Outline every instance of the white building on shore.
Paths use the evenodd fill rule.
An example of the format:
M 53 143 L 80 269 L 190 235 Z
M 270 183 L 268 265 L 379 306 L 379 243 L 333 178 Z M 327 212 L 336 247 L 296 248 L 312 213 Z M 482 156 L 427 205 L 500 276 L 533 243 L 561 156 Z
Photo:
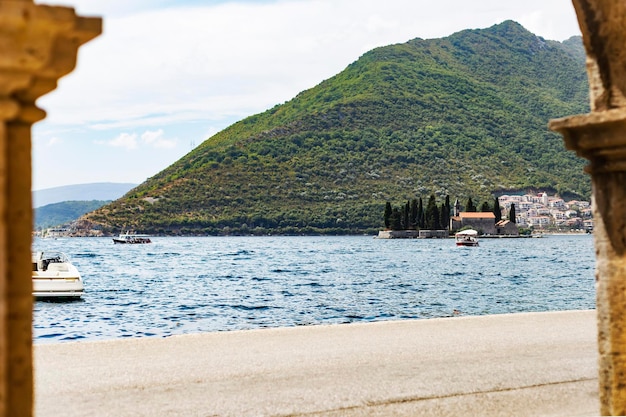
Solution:
M 593 229 L 592 211 L 590 202 L 577 200 L 566 201 L 558 196 L 550 196 L 545 192 L 541 192 L 535 195 L 534 194 L 516 195 L 505 195 L 497 197 L 503 212 L 502 217 L 507 218 L 510 211 L 511 205 L 515 204 L 516 220 L 517 225 L 521 227 L 545 228 L 550 227 L 561 227 L 579 229 Z

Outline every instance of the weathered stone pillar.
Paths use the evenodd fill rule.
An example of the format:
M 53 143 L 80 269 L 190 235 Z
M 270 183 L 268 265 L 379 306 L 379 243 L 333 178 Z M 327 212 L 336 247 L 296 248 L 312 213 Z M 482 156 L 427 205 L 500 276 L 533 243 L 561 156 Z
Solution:
M 31 180 L 31 125 L 45 117 L 45 112 L 36 107 L 34 100 L 56 88 L 57 79 L 74 69 L 78 47 L 101 32 L 101 19 L 77 17 L 73 9 L 64 7 L 51 7 L 33 4 L 32 0 L 0 0 L 0 417 L 14 417 L 31 416 L 33 408 L 32 323 L 31 237 L 32 229 Z
M 594 200 L 594 236 L 596 252 L 596 279 L 600 373 L 599 377 L 601 410 L 602 415 L 626 415 L 626 2 L 619 0 L 573 0 L 587 53 L 587 68 L 590 85 L 591 113 L 550 121 L 550 128 L 563 134 L 566 146 L 591 162 L 585 169 L 591 175 Z

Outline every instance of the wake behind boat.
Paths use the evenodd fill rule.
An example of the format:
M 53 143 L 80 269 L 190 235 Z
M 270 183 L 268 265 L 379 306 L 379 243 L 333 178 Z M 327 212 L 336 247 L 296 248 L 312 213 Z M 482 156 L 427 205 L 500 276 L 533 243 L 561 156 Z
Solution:
M 478 231 L 471 229 L 467 229 L 469 230 L 464 230 L 455 234 L 455 241 L 457 246 L 478 246 L 478 237 L 477 239 Z
M 116 244 L 144 244 L 151 243 L 149 236 L 144 234 L 138 234 L 130 232 L 126 232 L 120 234 L 117 238 L 113 238 L 113 242 Z
M 32 274 L 33 296 L 37 298 L 78 298 L 82 296 L 84 291 L 83 280 L 78 270 L 64 253 L 57 251 L 40 251 L 32 254 Z

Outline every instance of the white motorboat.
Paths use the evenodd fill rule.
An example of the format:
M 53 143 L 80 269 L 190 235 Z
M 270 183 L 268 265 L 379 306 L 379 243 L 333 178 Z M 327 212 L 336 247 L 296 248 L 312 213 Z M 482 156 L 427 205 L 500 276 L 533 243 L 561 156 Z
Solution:
M 477 237 L 478 233 L 476 230 L 468 229 L 469 230 L 464 230 L 455 234 L 455 241 L 457 246 L 478 246 L 478 239 Z
M 133 232 L 127 232 L 123 233 L 120 233 L 117 238 L 113 238 L 113 242 L 116 244 L 146 244 L 151 242 L 149 235 L 141 234 L 137 234 Z
M 37 298 L 50 298 L 54 297 L 65 298 L 78 298 L 82 296 L 84 291 L 84 287 L 82 278 L 78 270 L 70 261 L 67 255 L 62 252 L 56 251 L 38 251 L 32 255 L 32 270 L 33 296 Z

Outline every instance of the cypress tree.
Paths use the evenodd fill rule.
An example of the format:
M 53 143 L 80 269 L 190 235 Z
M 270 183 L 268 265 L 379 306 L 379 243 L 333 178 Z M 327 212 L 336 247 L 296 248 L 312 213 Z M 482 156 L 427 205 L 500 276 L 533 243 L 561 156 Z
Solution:
M 407 201 L 404 207 L 403 212 L 403 230 L 409 229 L 410 227 L 410 203 L 411 202 Z
M 436 204 L 435 197 L 434 195 L 431 195 L 429 199 L 425 213 L 425 227 L 430 230 L 440 229 L 439 209 Z
M 384 215 L 384 224 L 386 229 L 390 228 L 391 221 L 392 209 L 390 202 L 386 202 L 385 206 Z
M 498 197 L 495 197 L 494 202 L 493 212 L 495 216 L 495 222 L 497 223 L 502 220 L 502 217 L 501 208 L 499 204 L 499 200 Z
M 469 197 L 466 204 L 466 208 L 465 211 L 468 212 L 476 212 L 476 207 L 475 207 L 471 198 L 472 197 Z
M 398 208 L 396 207 L 395 209 L 394 207 L 391 216 L 391 223 L 390 221 L 391 230 L 401 230 L 402 228 L 402 216 Z
M 450 207 L 450 196 L 446 194 L 446 201 L 444 204 L 443 216 L 441 218 L 441 227 L 447 230 L 450 226 L 450 211 L 453 207 Z
M 516 223 L 516 218 L 515 205 L 513 204 L 512 203 L 510 208 L 509 215 L 509 219 L 512 223 Z
M 418 204 L 418 227 L 421 228 L 425 228 L 425 215 L 424 211 L 422 198 L 420 196 Z
M 412 199 L 411 204 L 410 225 L 412 229 L 417 229 L 418 223 L 418 203 L 416 199 Z
M 480 211 L 483 212 L 491 212 L 492 210 L 489 205 L 488 202 L 484 202 L 481 207 Z
M 446 211 L 445 204 L 446 203 L 442 204 L 440 208 L 439 221 L 439 229 L 447 229 L 446 220 L 447 216 L 446 215 Z

